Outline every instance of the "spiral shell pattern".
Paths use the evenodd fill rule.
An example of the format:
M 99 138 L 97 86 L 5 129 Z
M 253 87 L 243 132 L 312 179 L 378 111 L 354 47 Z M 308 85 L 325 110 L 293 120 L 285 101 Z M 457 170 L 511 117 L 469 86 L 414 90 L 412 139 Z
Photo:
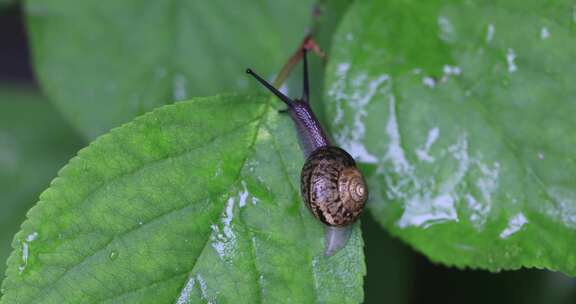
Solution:
M 316 218 L 328 225 L 341 227 L 351 224 L 359 217 L 367 200 L 368 192 L 363 176 L 357 168 L 353 159 L 347 152 L 337 147 L 327 146 L 313 151 L 305 163 L 301 173 L 301 193 L 307 206 Z

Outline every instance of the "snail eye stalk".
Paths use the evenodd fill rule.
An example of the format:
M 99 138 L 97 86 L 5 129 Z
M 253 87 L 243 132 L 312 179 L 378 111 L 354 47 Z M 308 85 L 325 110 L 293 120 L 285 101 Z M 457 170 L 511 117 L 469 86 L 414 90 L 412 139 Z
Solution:
M 264 86 L 273 93 L 290 107 L 294 106 L 295 102 L 287 96 L 282 93 L 251 69 L 246 69 L 246 73 L 251 75 Z
M 302 50 L 303 54 L 303 91 L 302 95 L 301 100 L 305 102 L 305 103 L 309 103 L 309 81 L 308 70 L 307 53 L 307 49 L 305 48 Z

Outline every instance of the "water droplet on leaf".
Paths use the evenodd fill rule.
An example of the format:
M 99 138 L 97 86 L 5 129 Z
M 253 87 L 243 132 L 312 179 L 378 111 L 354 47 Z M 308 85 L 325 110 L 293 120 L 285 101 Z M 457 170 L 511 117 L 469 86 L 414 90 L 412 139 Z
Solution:
M 112 260 L 114 260 L 118 258 L 119 254 L 117 250 L 111 250 L 110 255 L 109 253 L 109 258 Z

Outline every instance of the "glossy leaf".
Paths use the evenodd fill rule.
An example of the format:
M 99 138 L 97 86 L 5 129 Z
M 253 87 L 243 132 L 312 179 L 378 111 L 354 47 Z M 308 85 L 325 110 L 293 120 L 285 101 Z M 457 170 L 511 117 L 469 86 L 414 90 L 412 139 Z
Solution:
M 246 1 L 146 1 L 136 0 L 114 1 L 89 0 L 85 1 L 64 0 L 54 1 L 31 0 L 26 2 L 25 8 L 35 67 L 41 84 L 49 96 L 75 126 L 90 139 L 160 105 L 193 97 L 210 95 L 226 91 L 245 90 L 256 87 L 242 72 L 249 66 L 266 75 L 273 75 L 294 50 L 303 37 L 311 15 L 313 0 L 263 2 L 254 0 Z
M 360 231 L 358 224 L 347 247 L 330 258 L 323 257 L 323 226 L 315 220 L 300 200 L 298 181 L 303 160 L 289 117 L 280 115 L 262 96 L 223 95 L 215 97 L 200 98 L 163 107 L 101 137 L 74 157 L 44 193 L 15 238 L 14 251 L 9 260 L 8 278 L 4 282 L 5 295 L 1 303 L 73 303 L 196 303 L 202 301 L 225 303 L 287 302 L 292 303 L 357 303 L 362 301 L 362 279 L 365 272 Z
M 11 243 L 14 235 L 25 217 L 26 211 L 33 205 L 41 191 L 48 186 L 50 180 L 61 166 L 73 155 L 81 145 L 79 137 L 48 102 L 28 87 L 14 86 L 15 87 L 0 86 L 0 192 L 2 198 L 0 202 L 0 273 L 3 277 L 5 270 L 5 262 L 11 250 Z
M 337 31 L 327 77 L 328 112 L 336 140 L 369 168 L 371 195 L 370 209 L 381 224 L 432 259 L 451 265 L 495 270 L 525 267 L 546 268 L 576 275 L 576 203 L 576 161 L 573 150 L 576 145 L 575 128 L 576 65 L 573 56 L 576 50 L 574 9 L 572 2 L 506 1 L 495 2 L 437 1 L 416 2 L 394 1 L 359 1 L 354 4 Z

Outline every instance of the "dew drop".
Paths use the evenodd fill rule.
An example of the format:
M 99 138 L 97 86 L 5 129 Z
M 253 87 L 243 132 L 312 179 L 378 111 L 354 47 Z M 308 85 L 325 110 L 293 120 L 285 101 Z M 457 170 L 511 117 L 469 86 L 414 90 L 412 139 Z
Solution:
M 422 80 L 423 85 L 429 88 L 434 88 L 436 84 L 436 82 L 434 78 L 430 77 L 424 77 Z
M 109 258 L 112 260 L 114 260 L 118 258 L 119 254 L 117 250 L 111 250 L 110 255 L 109 253 Z
M 506 59 L 508 66 L 508 72 L 511 73 L 517 71 L 517 66 L 515 62 L 516 58 L 516 54 L 514 50 L 510 48 L 507 51 L 506 55 Z
M 541 30 L 540 34 L 540 38 L 543 40 L 548 39 L 550 37 L 550 33 L 547 27 L 542 27 Z
M 29 234 L 22 243 L 22 250 L 21 254 L 22 260 L 21 266 L 20 264 L 18 268 L 20 274 L 23 273 L 27 266 L 28 266 L 30 253 L 30 243 L 34 241 L 38 236 L 38 232 L 34 232 L 30 234 Z
M 24 242 L 22 245 L 22 263 L 18 268 L 20 273 L 22 273 L 25 269 L 28 263 L 29 251 L 29 247 L 27 242 Z
M 28 242 L 31 242 L 35 240 L 38 236 L 38 233 L 36 232 L 34 232 L 30 234 L 26 237 L 26 241 Z
M 493 40 L 495 28 L 493 24 L 489 24 L 487 29 L 486 38 L 486 42 L 489 43 Z

